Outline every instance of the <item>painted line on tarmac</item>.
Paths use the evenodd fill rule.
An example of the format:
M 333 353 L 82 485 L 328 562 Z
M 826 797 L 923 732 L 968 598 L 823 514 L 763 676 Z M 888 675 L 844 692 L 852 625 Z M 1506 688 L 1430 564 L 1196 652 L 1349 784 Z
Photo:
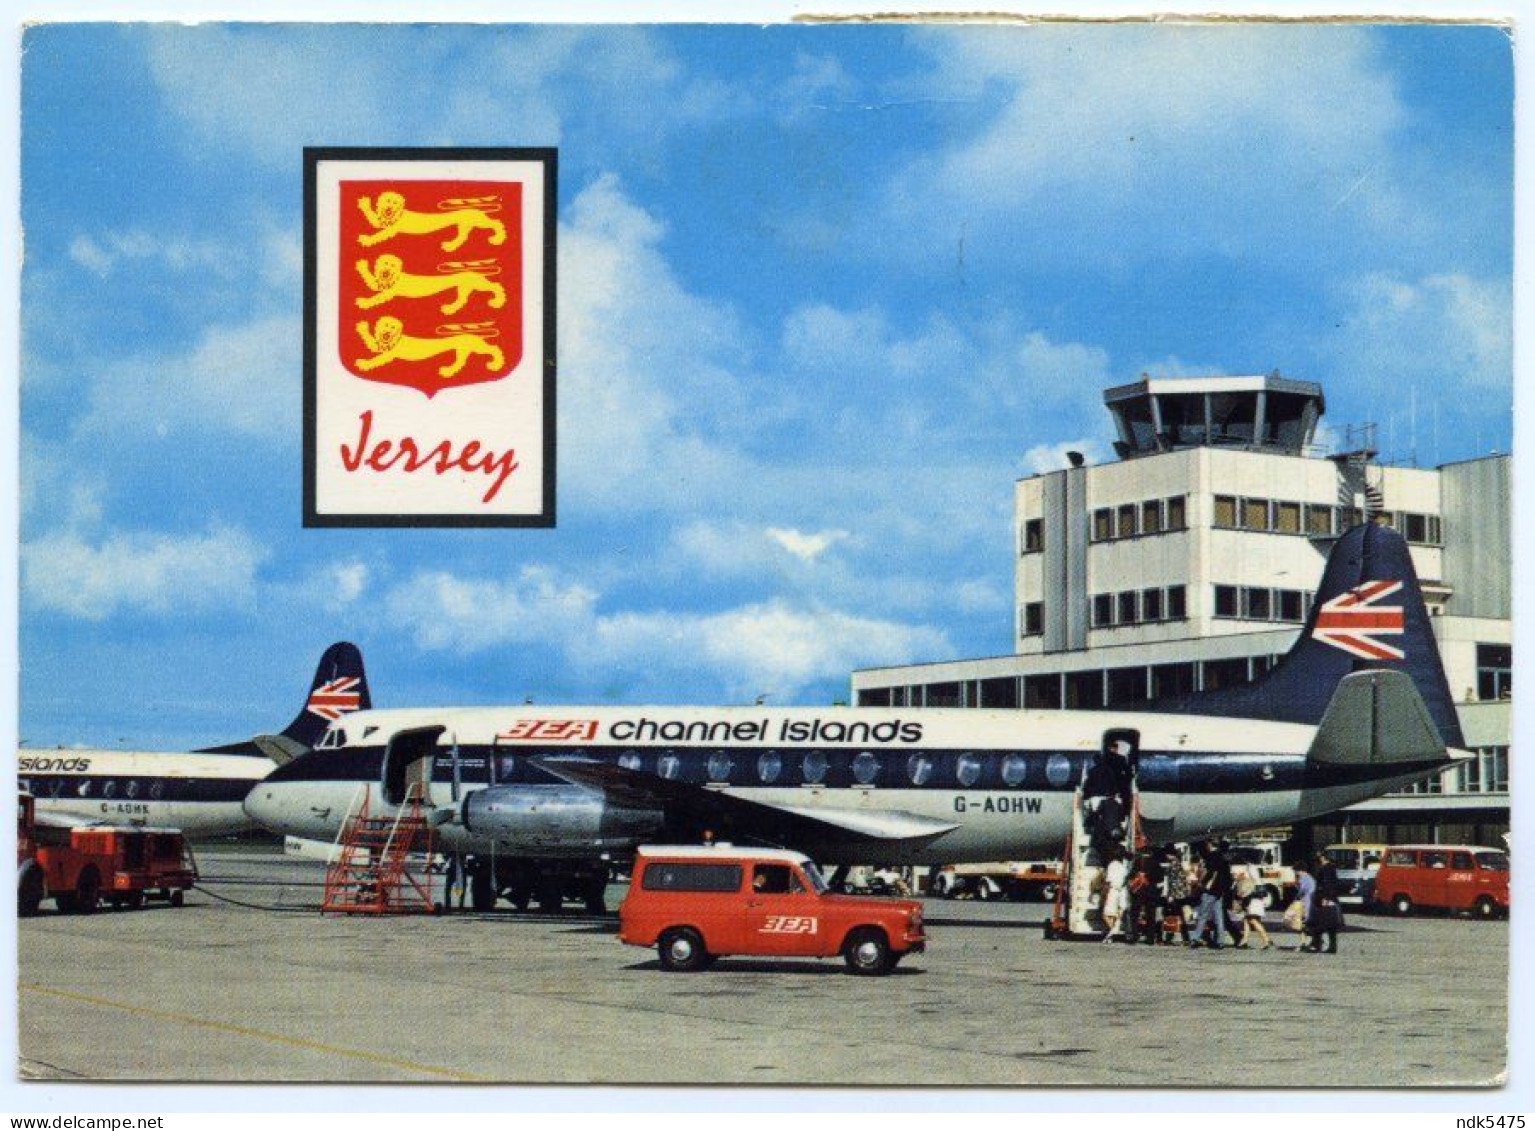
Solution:
M 492 1082 L 489 1078 L 451 1069 L 421 1064 L 373 1053 L 275 1033 L 259 1029 L 208 1020 L 189 1015 L 143 1007 L 75 992 L 35 984 L 21 983 L 19 990 L 114 1009 L 137 1015 L 263 1040 L 274 1043 L 363 1061 L 385 1066 L 464 1082 L 479 1083 Z

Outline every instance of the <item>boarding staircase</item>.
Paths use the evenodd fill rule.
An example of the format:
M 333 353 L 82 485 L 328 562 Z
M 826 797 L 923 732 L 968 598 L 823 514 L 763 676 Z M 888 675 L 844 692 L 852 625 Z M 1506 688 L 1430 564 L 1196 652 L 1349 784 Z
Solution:
M 435 835 L 423 812 L 421 783 L 412 783 L 394 814 L 371 815 L 369 789 L 361 788 L 338 834 L 333 862 L 327 868 L 320 911 L 353 914 L 393 914 L 432 913 L 437 909 L 431 893 L 427 864 L 433 855 Z
M 1071 826 L 1062 856 L 1063 874 L 1057 888 L 1052 914 L 1045 926 L 1045 937 L 1052 939 L 1100 938 L 1107 930 L 1102 911 L 1105 888 L 1102 878 L 1107 862 L 1092 845 L 1087 825 L 1083 786 L 1079 784 L 1073 795 Z M 1147 845 L 1142 830 L 1139 790 L 1132 783 L 1132 801 L 1121 844 L 1130 860 Z

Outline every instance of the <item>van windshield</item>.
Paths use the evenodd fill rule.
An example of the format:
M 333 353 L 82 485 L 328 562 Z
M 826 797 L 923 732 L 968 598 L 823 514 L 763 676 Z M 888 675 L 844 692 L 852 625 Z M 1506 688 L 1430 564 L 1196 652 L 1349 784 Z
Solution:
M 1476 860 L 1481 869 L 1485 870 L 1505 872 L 1509 870 L 1509 857 L 1503 852 L 1491 851 L 1493 852 L 1476 852 Z
M 801 863 L 801 869 L 817 895 L 825 894 L 829 885 L 814 863 L 807 860 Z
M 1263 850 L 1255 847 L 1232 847 L 1227 854 L 1230 863 L 1240 865 L 1261 864 L 1265 863 Z

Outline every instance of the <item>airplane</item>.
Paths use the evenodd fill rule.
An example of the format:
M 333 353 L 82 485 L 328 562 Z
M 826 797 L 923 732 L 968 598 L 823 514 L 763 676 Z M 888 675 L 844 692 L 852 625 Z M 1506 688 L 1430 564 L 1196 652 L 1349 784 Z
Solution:
M 242 808 L 250 788 L 279 765 L 311 747 L 334 721 L 351 712 L 372 706 L 359 650 L 348 642 L 332 644 L 321 657 L 302 708 L 282 732 L 237 743 L 185 752 L 139 752 L 93 749 L 21 749 L 18 753 L 18 787 L 35 798 L 35 819 L 38 825 L 58 827 L 100 826 L 145 826 L 175 828 L 194 838 L 244 831 L 257 827 Z
M 622 860 L 641 843 L 695 841 L 703 836 L 795 848 L 824 864 L 928 864 L 1025 858 L 1060 851 L 1070 827 L 1074 792 L 1109 734 L 1130 734 L 1142 829 L 1153 844 L 1181 841 L 1312 818 L 1406 785 L 1454 764 L 1463 739 L 1406 542 L 1394 530 L 1371 523 L 1350 529 L 1333 546 L 1307 625 L 1288 654 L 1262 678 L 1247 686 L 1109 710 L 513 706 L 359 711 L 333 722 L 312 751 L 274 770 L 245 799 L 249 816 L 271 831 L 332 840 L 365 795 L 372 814 L 394 813 L 414 799 L 437 826 L 439 851 L 464 854 L 475 909 L 488 909 L 502 893 L 523 908 L 555 860 Z

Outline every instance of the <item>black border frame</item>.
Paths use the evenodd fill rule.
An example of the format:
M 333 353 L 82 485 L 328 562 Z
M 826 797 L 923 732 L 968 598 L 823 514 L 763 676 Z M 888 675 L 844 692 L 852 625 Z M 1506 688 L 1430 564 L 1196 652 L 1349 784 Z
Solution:
M 551 147 L 305 147 L 303 177 L 304 236 L 303 257 L 304 308 L 303 313 L 303 528 L 553 528 L 556 524 L 556 411 L 557 183 L 558 149 Z M 537 513 L 517 515 L 419 514 L 321 514 L 316 511 L 316 407 L 317 377 L 316 220 L 317 164 L 326 160 L 368 160 L 372 159 L 402 161 L 537 161 L 544 166 L 544 226 L 543 332 L 544 340 L 542 509 Z

